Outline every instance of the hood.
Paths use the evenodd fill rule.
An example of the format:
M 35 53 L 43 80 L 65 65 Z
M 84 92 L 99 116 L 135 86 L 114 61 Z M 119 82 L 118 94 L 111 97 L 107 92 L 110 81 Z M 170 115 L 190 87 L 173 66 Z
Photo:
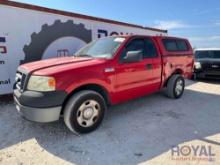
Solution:
M 70 57 L 63 57 L 59 58 L 56 58 L 44 60 L 33 62 L 21 65 L 19 68 L 21 68 L 25 70 L 30 73 L 40 70 L 49 68 L 56 67 L 63 65 L 70 64 L 79 64 L 84 63 L 90 61 L 94 60 L 92 59 L 94 58 L 89 58 L 81 57 L 83 58 L 77 57 L 78 58 Z

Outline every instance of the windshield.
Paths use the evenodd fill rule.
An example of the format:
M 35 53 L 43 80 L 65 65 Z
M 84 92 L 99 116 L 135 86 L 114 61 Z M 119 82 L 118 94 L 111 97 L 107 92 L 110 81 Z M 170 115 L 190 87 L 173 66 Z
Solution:
M 216 58 L 220 59 L 220 51 L 213 51 L 213 58 L 215 58 L 218 59 Z
M 111 58 L 118 49 L 123 42 L 124 42 L 125 38 L 121 37 L 111 37 L 107 38 L 104 38 L 96 40 L 87 45 L 78 51 L 75 55 L 75 56 L 80 57 L 86 57 L 101 58 Z
M 206 58 L 210 58 L 209 51 L 196 51 L 195 54 L 196 59 Z
M 196 51 L 195 54 L 196 59 L 209 58 L 213 58 L 217 59 L 218 58 L 219 60 L 220 56 L 220 51 Z

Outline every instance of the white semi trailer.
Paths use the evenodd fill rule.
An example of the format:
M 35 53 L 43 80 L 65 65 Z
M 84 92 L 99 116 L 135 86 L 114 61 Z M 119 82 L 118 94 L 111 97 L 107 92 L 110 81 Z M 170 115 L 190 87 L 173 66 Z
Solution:
M 0 1 L 0 95 L 12 93 L 13 89 L 14 79 L 17 67 L 21 64 L 34 61 L 50 58 L 73 55 L 75 52 L 87 43 L 93 40 L 104 36 L 115 35 L 137 34 L 152 35 L 167 35 L 167 31 L 163 30 L 139 26 L 137 25 L 126 23 L 89 16 L 52 9 L 20 3 L 8 1 Z

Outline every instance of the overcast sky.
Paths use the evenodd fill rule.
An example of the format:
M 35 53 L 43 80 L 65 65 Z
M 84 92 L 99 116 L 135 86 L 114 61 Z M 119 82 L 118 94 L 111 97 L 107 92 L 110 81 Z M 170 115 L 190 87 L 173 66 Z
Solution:
M 193 45 L 193 47 L 220 47 L 220 0 L 211 0 L 207 1 L 203 0 L 154 0 L 110 0 L 108 1 L 98 0 L 34 0 L 15 0 L 15 1 L 27 3 L 62 10 L 80 13 L 83 14 L 111 19 L 140 25 L 145 26 L 167 29 L 170 35 L 185 37 L 189 38 Z

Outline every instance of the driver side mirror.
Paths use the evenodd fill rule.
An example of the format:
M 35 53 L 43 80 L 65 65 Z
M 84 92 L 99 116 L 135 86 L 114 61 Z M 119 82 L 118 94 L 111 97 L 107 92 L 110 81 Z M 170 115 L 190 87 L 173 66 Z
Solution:
M 141 50 L 137 50 L 139 51 L 128 51 L 126 55 L 123 60 L 123 63 L 131 63 L 140 62 L 143 58 L 143 51 Z

